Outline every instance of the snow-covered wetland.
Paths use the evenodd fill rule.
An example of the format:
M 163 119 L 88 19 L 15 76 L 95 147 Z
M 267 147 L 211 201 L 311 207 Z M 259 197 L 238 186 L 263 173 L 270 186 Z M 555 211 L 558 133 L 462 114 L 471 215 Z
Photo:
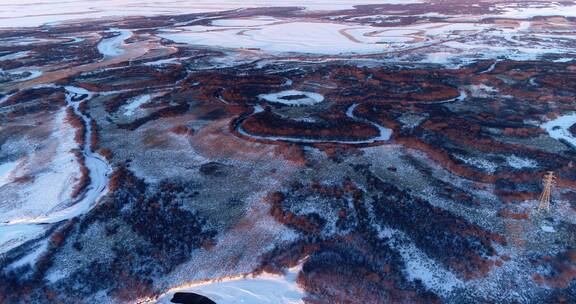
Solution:
M 313 0 L 249 1 L 103 0 L 6 0 L 0 2 L 0 303 L 173 303 L 202 296 L 217 303 L 520 303 L 576 303 L 576 252 L 572 245 L 576 234 L 576 88 L 576 1 Z

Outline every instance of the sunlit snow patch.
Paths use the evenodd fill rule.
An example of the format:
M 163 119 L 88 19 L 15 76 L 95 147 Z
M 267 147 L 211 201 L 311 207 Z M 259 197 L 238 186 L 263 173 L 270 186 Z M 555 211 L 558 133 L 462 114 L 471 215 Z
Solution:
M 531 168 L 535 168 L 539 165 L 538 164 L 537 162 L 531 159 L 522 158 L 517 156 L 512 155 L 505 158 L 509 166 L 514 168 L 516 169 Z
M 189 286 L 173 290 L 159 299 L 158 303 L 171 303 L 170 300 L 175 292 L 190 292 L 202 295 L 209 298 L 219 304 L 234 304 L 239 303 L 262 304 L 290 304 L 303 303 L 302 299 L 304 295 L 304 291 L 299 287 L 296 281 L 297 275 L 301 267 L 295 267 L 288 270 L 285 276 L 266 273 L 253 278 L 243 278 L 223 279 L 220 281 L 213 281 L 202 283 L 192 284 Z

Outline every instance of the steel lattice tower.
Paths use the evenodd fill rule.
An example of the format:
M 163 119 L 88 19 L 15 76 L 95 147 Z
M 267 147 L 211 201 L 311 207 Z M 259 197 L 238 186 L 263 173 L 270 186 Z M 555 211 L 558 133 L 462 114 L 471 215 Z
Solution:
M 540 197 L 540 203 L 538 207 L 538 211 L 544 210 L 545 209 L 548 213 L 550 209 L 550 204 L 552 187 L 553 187 L 556 181 L 556 177 L 554 176 L 554 172 L 550 171 L 549 171 L 544 175 L 543 180 L 543 186 L 544 188 L 542 193 Z

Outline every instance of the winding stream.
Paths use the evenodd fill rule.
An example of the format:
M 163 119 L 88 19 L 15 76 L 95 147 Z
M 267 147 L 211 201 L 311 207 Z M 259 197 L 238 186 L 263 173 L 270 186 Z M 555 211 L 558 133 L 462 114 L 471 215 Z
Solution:
M 19 219 L 0 224 L 0 249 L 7 243 L 16 241 L 22 243 L 40 236 L 46 230 L 45 224 L 51 224 L 71 219 L 87 212 L 93 208 L 101 197 L 107 193 L 108 189 L 109 176 L 112 172 L 112 168 L 105 158 L 101 155 L 92 151 L 90 145 L 90 140 L 92 132 L 91 119 L 80 111 L 79 106 L 82 101 L 88 100 L 92 97 L 91 93 L 81 88 L 66 86 L 66 102 L 83 121 L 86 127 L 85 136 L 82 149 L 82 153 L 90 178 L 90 183 L 82 194 L 74 200 L 69 199 L 60 204 L 70 206 L 64 209 L 48 213 L 40 217 Z M 0 250 L 0 254 L 1 253 L 7 250 Z
M 120 34 L 116 36 L 110 38 L 106 38 L 101 41 L 97 46 L 98 51 L 106 58 L 116 57 L 122 55 L 126 51 L 122 48 L 124 41 L 132 36 L 132 32 L 128 30 L 121 30 L 113 28 L 106 32 L 119 32 Z
M 244 130 L 241 126 L 242 121 L 247 118 L 247 117 L 237 123 L 237 127 L 236 128 L 239 133 L 245 136 L 261 140 L 276 141 L 281 141 L 299 143 L 328 143 L 351 144 L 369 144 L 382 141 L 387 141 L 391 138 L 392 130 L 388 128 L 379 125 L 366 119 L 356 117 L 353 113 L 358 104 L 353 104 L 347 109 L 346 114 L 349 117 L 355 120 L 370 124 L 377 128 L 381 135 L 372 138 L 361 140 L 348 140 L 350 141 L 343 140 L 321 139 L 300 138 L 283 136 L 262 136 L 251 134 Z M 263 111 L 263 109 L 260 105 L 256 105 L 252 114 L 253 115 Z

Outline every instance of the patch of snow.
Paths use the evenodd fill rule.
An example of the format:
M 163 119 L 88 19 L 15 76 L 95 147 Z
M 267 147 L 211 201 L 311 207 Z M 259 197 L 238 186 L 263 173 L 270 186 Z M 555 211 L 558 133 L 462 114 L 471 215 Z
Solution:
M 24 77 L 20 76 L 19 77 L 22 77 L 20 78 L 15 79 L 16 82 L 21 82 L 31 80 L 40 77 L 43 73 L 42 71 L 38 70 L 32 70 L 26 71 L 23 70 L 19 71 L 10 71 L 10 74 L 15 75 L 21 75 L 27 72 L 29 73 L 29 75 Z
M 11 54 L 5 55 L 0 56 L 0 61 L 9 60 L 14 60 L 26 57 L 27 56 L 30 54 L 30 51 L 24 51 L 20 52 L 16 52 Z
M 553 2 L 551 3 L 540 3 L 532 4 L 527 6 L 523 3 L 521 1 L 519 5 L 514 3 L 497 5 L 497 8 L 501 9 L 505 12 L 498 16 L 503 17 L 507 17 L 517 19 L 526 19 L 538 16 L 553 16 L 576 17 L 576 5 L 570 5 L 568 6 Z
M 11 171 L 16 167 L 17 163 L 18 162 L 8 162 L 0 164 L 0 188 L 5 184 L 9 183 L 11 179 Z
M 43 253 L 47 250 L 48 246 L 48 240 L 44 240 L 38 244 L 22 258 L 13 263 L 9 265 L 10 268 L 14 268 L 21 267 L 27 265 L 34 265 L 38 259 L 41 255 Z
M 453 156 L 464 162 L 474 167 L 481 169 L 486 172 L 491 174 L 495 172 L 498 167 L 498 165 L 488 160 L 483 158 L 473 157 L 468 157 L 460 155 L 455 155 Z
M 90 99 L 93 94 L 93 93 L 85 89 L 80 87 L 71 86 L 67 86 L 66 85 L 65 90 L 72 94 L 75 94 L 74 98 L 81 97 L 79 96 L 85 95 L 87 96 L 86 99 Z
M 576 58 L 562 58 L 558 59 L 552 61 L 554 62 L 559 63 L 565 63 L 570 62 L 576 59 Z
M 142 95 L 135 98 L 133 98 L 129 100 L 127 105 L 124 106 L 124 115 L 128 116 L 132 116 L 139 107 L 144 104 L 150 101 L 152 96 L 148 95 Z
M 180 64 L 179 60 L 183 59 L 181 58 L 171 58 L 167 59 L 163 59 L 149 62 L 147 62 L 142 65 L 147 66 L 161 66 L 173 64 Z
M 264 111 L 263 107 L 260 105 L 255 105 L 254 108 L 253 114 L 256 114 Z
M 516 169 L 530 168 L 534 168 L 538 167 L 538 164 L 535 160 L 523 158 L 513 155 L 511 156 L 506 157 L 506 160 L 509 166 Z
M 382 239 L 389 239 L 388 244 L 400 254 L 406 266 L 404 270 L 409 280 L 419 280 L 429 289 L 437 293 L 445 295 L 449 294 L 454 289 L 464 284 L 454 274 L 446 269 L 428 256 L 413 244 L 413 242 L 401 231 L 387 227 L 382 227 L 379 225 L 374 225 L 378 232 L 378 237 Z
M 471 85 L 467 86 L 468 91 L 469 90 L 472 97 L 481 98 L 487 98 L 493 95 L 499 91 L 495 88 L 484 84 L 480 84 L 478 85 Z
M 0 224 L 0 254 L 4 253 L 10 250 L 19 246 L 29 240 L 39 237 L 45 232 L 45 228 L 39 225 L 20 224 L 10 225 L 4 224 Z
M 571 146 L 576 148 L 576 137 L 573 136 L 569 129 L 572 125 L 576 124 L 576 113 L 569 114 L 563 115 L 557 118 L 542 124 L 540 127 L 544 129 L 548 132 L 549 136 L 555 139 L 559 140 L 563 140 L 569 143 Z

